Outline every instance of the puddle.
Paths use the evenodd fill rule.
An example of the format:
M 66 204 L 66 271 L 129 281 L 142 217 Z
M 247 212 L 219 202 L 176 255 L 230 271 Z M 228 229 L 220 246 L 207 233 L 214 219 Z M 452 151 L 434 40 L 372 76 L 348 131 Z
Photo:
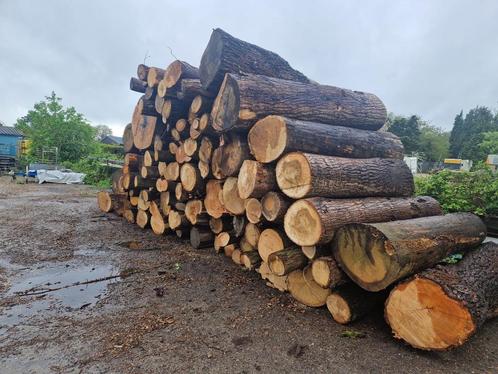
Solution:
M 119 275 L 119 271 L 115 267 L 108 265 L 94 265 L 86 266 L 68 263 L 52 264 L 29 269 L 15 270 L 15 276 L 10 278 L 11 286 L 6 292 L 5 297 L 27 294 L 31 295 L 20 296 L 21 304 L 5 307 L 0 313 L 0 332 L 10 327 L 25 323 L 32 317 L 43 317 L 44 315 L 68 312 L 87 308 L 93 305 L 106 295 L 108 285 L 116 281 L 120 278 L 108 278 Z

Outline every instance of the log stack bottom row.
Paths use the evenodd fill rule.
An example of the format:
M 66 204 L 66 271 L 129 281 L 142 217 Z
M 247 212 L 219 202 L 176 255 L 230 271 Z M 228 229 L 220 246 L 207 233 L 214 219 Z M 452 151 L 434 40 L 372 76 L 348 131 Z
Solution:
M 149 228 L 157 235 L 174 234 L 183 239 L 189 239 L 192 247 L 224 254 L 236 264 L 258 272 L 267 285 L 291 294 L 297 301 L 312 307 L 326 307 L 335 321 L 342 324 L 350 323 L 382 307 L 394 336 L 419 349 L 442 350 L 460 346 L 489 319 L 498 314 L 498 245 L 484 242 L 486 228 L 477 216 L 466 213 L 443 214 L 439 203 L 431 197 L 415 196 L 413 176 L 403 160 L 403 145 L 397 137 L 381 130 L 386 120 L 386 110 L 381 100 L 373 94 L 317 84 L 290 66 L 288 62 L 276 54 L 236 38 L 217 28 L 212 34 L 198 68 L 183 61 L 176 60 L 164 69 L 139 65 L 136 77 L 130 79 L 130 89 L 141 94 L 123 136 L 125 159 L 124 167 L 113 176 L 113 192 L 102 191 L 98 195 L 98 206 L 105 212 L 114 212 L 142 228 Z M 454 265 L 442 260 L 455 253 L 464 253 L 463 259 Z

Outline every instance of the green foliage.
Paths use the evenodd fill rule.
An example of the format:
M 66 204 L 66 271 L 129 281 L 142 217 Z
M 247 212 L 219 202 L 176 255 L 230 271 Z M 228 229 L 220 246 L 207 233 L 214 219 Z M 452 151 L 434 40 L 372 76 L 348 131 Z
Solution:
M 455 118 L 455 122 L 450 137 L 450 151 L 452 156 L 464 159 L 468 159 L 476 161 L 482 160 L 487 156 L 480 145 L 484 140 L 484 133 L 498 131 L 498 115 L 494 115 L 487 107 L 479 107 L 479 106 L 469 111 L 464 118 L 462 112 Z
M 486 132 L 481 135 L 483 135 L 483 139 L 479 144 L 479 148 L 482 153 L 486 156 L 490 154 L 498 154 L 498 131 L 495 131 L 491 132 Z
M 443 161 L 449 155 L 449 133 L 429 124 L 422 122 L 420 128 L 419 148 L 418 152 L 422 155 L 423 159 L 431 161 Z
M 95 137 L 97 141 L 101 141 L 104 138 L 109 135 L 112 135 L 112 130 L 106 125 L 98 125 L 94 127 L 96 131 L 95 136 Z
M 400 116 L 389 117 L 388 131 L 398 136 L 402 142 L 404 146 L 406 154 L 412 154 L 418 151 L 419 147 L 420 130 L 419 125 L 419 118 L 414 115 L 408 118 Z
M 64 108 L 61 103 L 61 98 L 57 97 L 54 91 L 46 100 L 35 104 L 33 109 L 28 112 L 27 115 L 17 120 L 15 127 L 22 131 L 28 139 L 32 140 L 31 155 L 43 147 L 58 147 L 60 161 L 76 161 L 92 152 L 95 145 L 95 136 L 96 130 L 87 122 L 85 118 L 72 107 Z
M 432 196 L 440 202 L 443 209 L 446 213 L 455 212 L 472 212 L 480 215 L 489 214 L 498 215 L 498 176 L 493 174 L 488 168 L 482 166 L 475 171 L 469 172 L 456 172 L 448 170 L 444 170 L 436 174 L 428 176 L 418 176 L 415 178 L 416 190 L 417 195 L 425 195 Z

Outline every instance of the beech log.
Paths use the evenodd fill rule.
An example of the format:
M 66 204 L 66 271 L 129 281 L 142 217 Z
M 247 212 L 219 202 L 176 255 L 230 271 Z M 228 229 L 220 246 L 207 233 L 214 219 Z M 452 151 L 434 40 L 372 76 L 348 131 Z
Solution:
M 209 229 L 205 229 L 196 227 L 192 227 L 190 231 L 190 242 L 193 248 L 198 249 L 205 248 L 209 248 L 213 247 L 214 235 Z
M 166 83 L 166 87 L 170 88 L 174 86 L 182 79 L 199 79 L 199 69 L 183 61 L 175 60 L 167 67 L 164 75 L 164 79 Z
M 243 162 L 238 175 L 238 187 L 240 196 L 245 199 L 251 197 L 260 198 L 265 194 L 270 191 L 277 189 L 277 186 L 275 172 L 275 168 L 270 166 L 265 165 L 257 161 L 249 160 L 242 161 Z
M 260 255 L 264 262 L 268 262 L 269 256 L 273 253 L 284 250 L 286 248 L 291 246 L 292 244 L 286 235 L 281 231 L 277 229 L 272 228 L 268 228 L 262 231 L 258 239 L 257 248 Z
M 224 206 L 226 210 L 230 213 L 234 215 L 240 215 L 244 214 L 245 210 L 245 199 L 240 198 L 237 185 L 237 178 L 233 177 L 228 177 L 225 181 L 223 185 L 222 197 Z
M 133 138 L 135 147 L 140 150 L 144 150 L 151 147 L 153 143 L 154 136 L 159 126 L 157 124 L 157 118 L 153 116 L 141 115 L 135 131 L 133 134 Z
M 268 221 L 273 222 L 283 222 L 285 214 L 287 210 L 291 203 L 291 200 L 281 193 L 273 191 L 270 191 L 264 195 L 261 201 L 262 209 L 262 214 Z
M 249 148 L 246 142 L 242 141 L 240 137 L 236 134 L 232 134 L 229 140 L 222 148 L 221 171 L 224 176 L 228 177 L 233 176 L 237 176 L 241 167 L 243 162 L 250 157 Z
M 199 170 L 193 165 L 189 163 L 186 163 L 181 166 L 180 175 L 181 184 L 185 190 L 190 193 L 194 192 L 203 193 L 205 188 L 204 181 L 200 174 Z
M 223 181 L 217 180 L 208 180 L 206 186 L 206 193 L 204 201 L 204 205 L 208 214 L 212 217 L 216 218 L 220 218 L 226 211 L 222 198 L 223 186 Z
M 346 275 L 339 267 L 335 259 L 331 256 L 326 256 L 317 258 L 313 261 L 311 266 L 313 278 L 317 284 L 324 288 L 335 288 L 339 286 L 348 282 L 348 279 Z
M 301 269 L 305 267 L 308 262 L 308 260 L 301 251 L 300 247 L 292 246 L 280 251 L 272 253 L 268 257 L 268 264 L 272 272 L 277 275 L 281 276 L 286 275 L 295 270 Z
M 149 67 L 149 69 L 147 75 L 147 82 L 149 87 L 157 87 L 160 81 L 164 78 L 165 70 L 155 67 Z

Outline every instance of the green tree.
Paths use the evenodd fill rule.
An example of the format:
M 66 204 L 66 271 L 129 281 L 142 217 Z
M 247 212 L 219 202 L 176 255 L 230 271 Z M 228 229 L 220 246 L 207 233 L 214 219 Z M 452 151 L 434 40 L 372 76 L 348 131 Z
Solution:
M 35 152 L 43 147 L 58 147 L 60 161 L 76 161 L 83 157 L 87 156 L 95 147 L 95 141 L 96 129 L 89 124 L 82 114 L 78 113 L 73 107 L 64 108 L 61 103 L 62 99 L 56 96 L 54 91 L 45 100 L 35 104 L 33 109 L 29 111 L 25 116 L 17 120 L 15 127 L 22 131 L 26 137 L 32 141 L 31 152 Z
M 430 124 L 420 121 L 420 134 L 418 151 L 425 160 L 432 161 L 443 161 L 449 155 L 449 140 L 450 134 Z
M 96 139 L 97 141 L 101 141 L 104 138 L 109 135 L 112 135 L 112 131 L 111 128 L 106 125 L 98 125 L 94 127 L 96 131 Z
M 388 127 L 388 131 L 398 136 L 403 144 L 405 149 L 405 154 L 413 154 L 419 150 L 420 134 L 419 116 L 413 115 L 408 118 L 400 116 L 394 116 L 389 119 Z
M 449 151 L 451 156 L 456 158 L 460 158 L 461 149 L 464 138 L 464 120 L 463 111 L 461 111 L 455 118 L 452 130 L 451 130 L 449 142 L 450 143 L 450 147 Z
M 486 132 L 482 134 L 483 136 L 483 140 L 479 144 L 479 148 L 483 155 L 488 156 L 486 155 L 493 154 L 498 154 L 498 131 L 493 131 L 495 132 Z

